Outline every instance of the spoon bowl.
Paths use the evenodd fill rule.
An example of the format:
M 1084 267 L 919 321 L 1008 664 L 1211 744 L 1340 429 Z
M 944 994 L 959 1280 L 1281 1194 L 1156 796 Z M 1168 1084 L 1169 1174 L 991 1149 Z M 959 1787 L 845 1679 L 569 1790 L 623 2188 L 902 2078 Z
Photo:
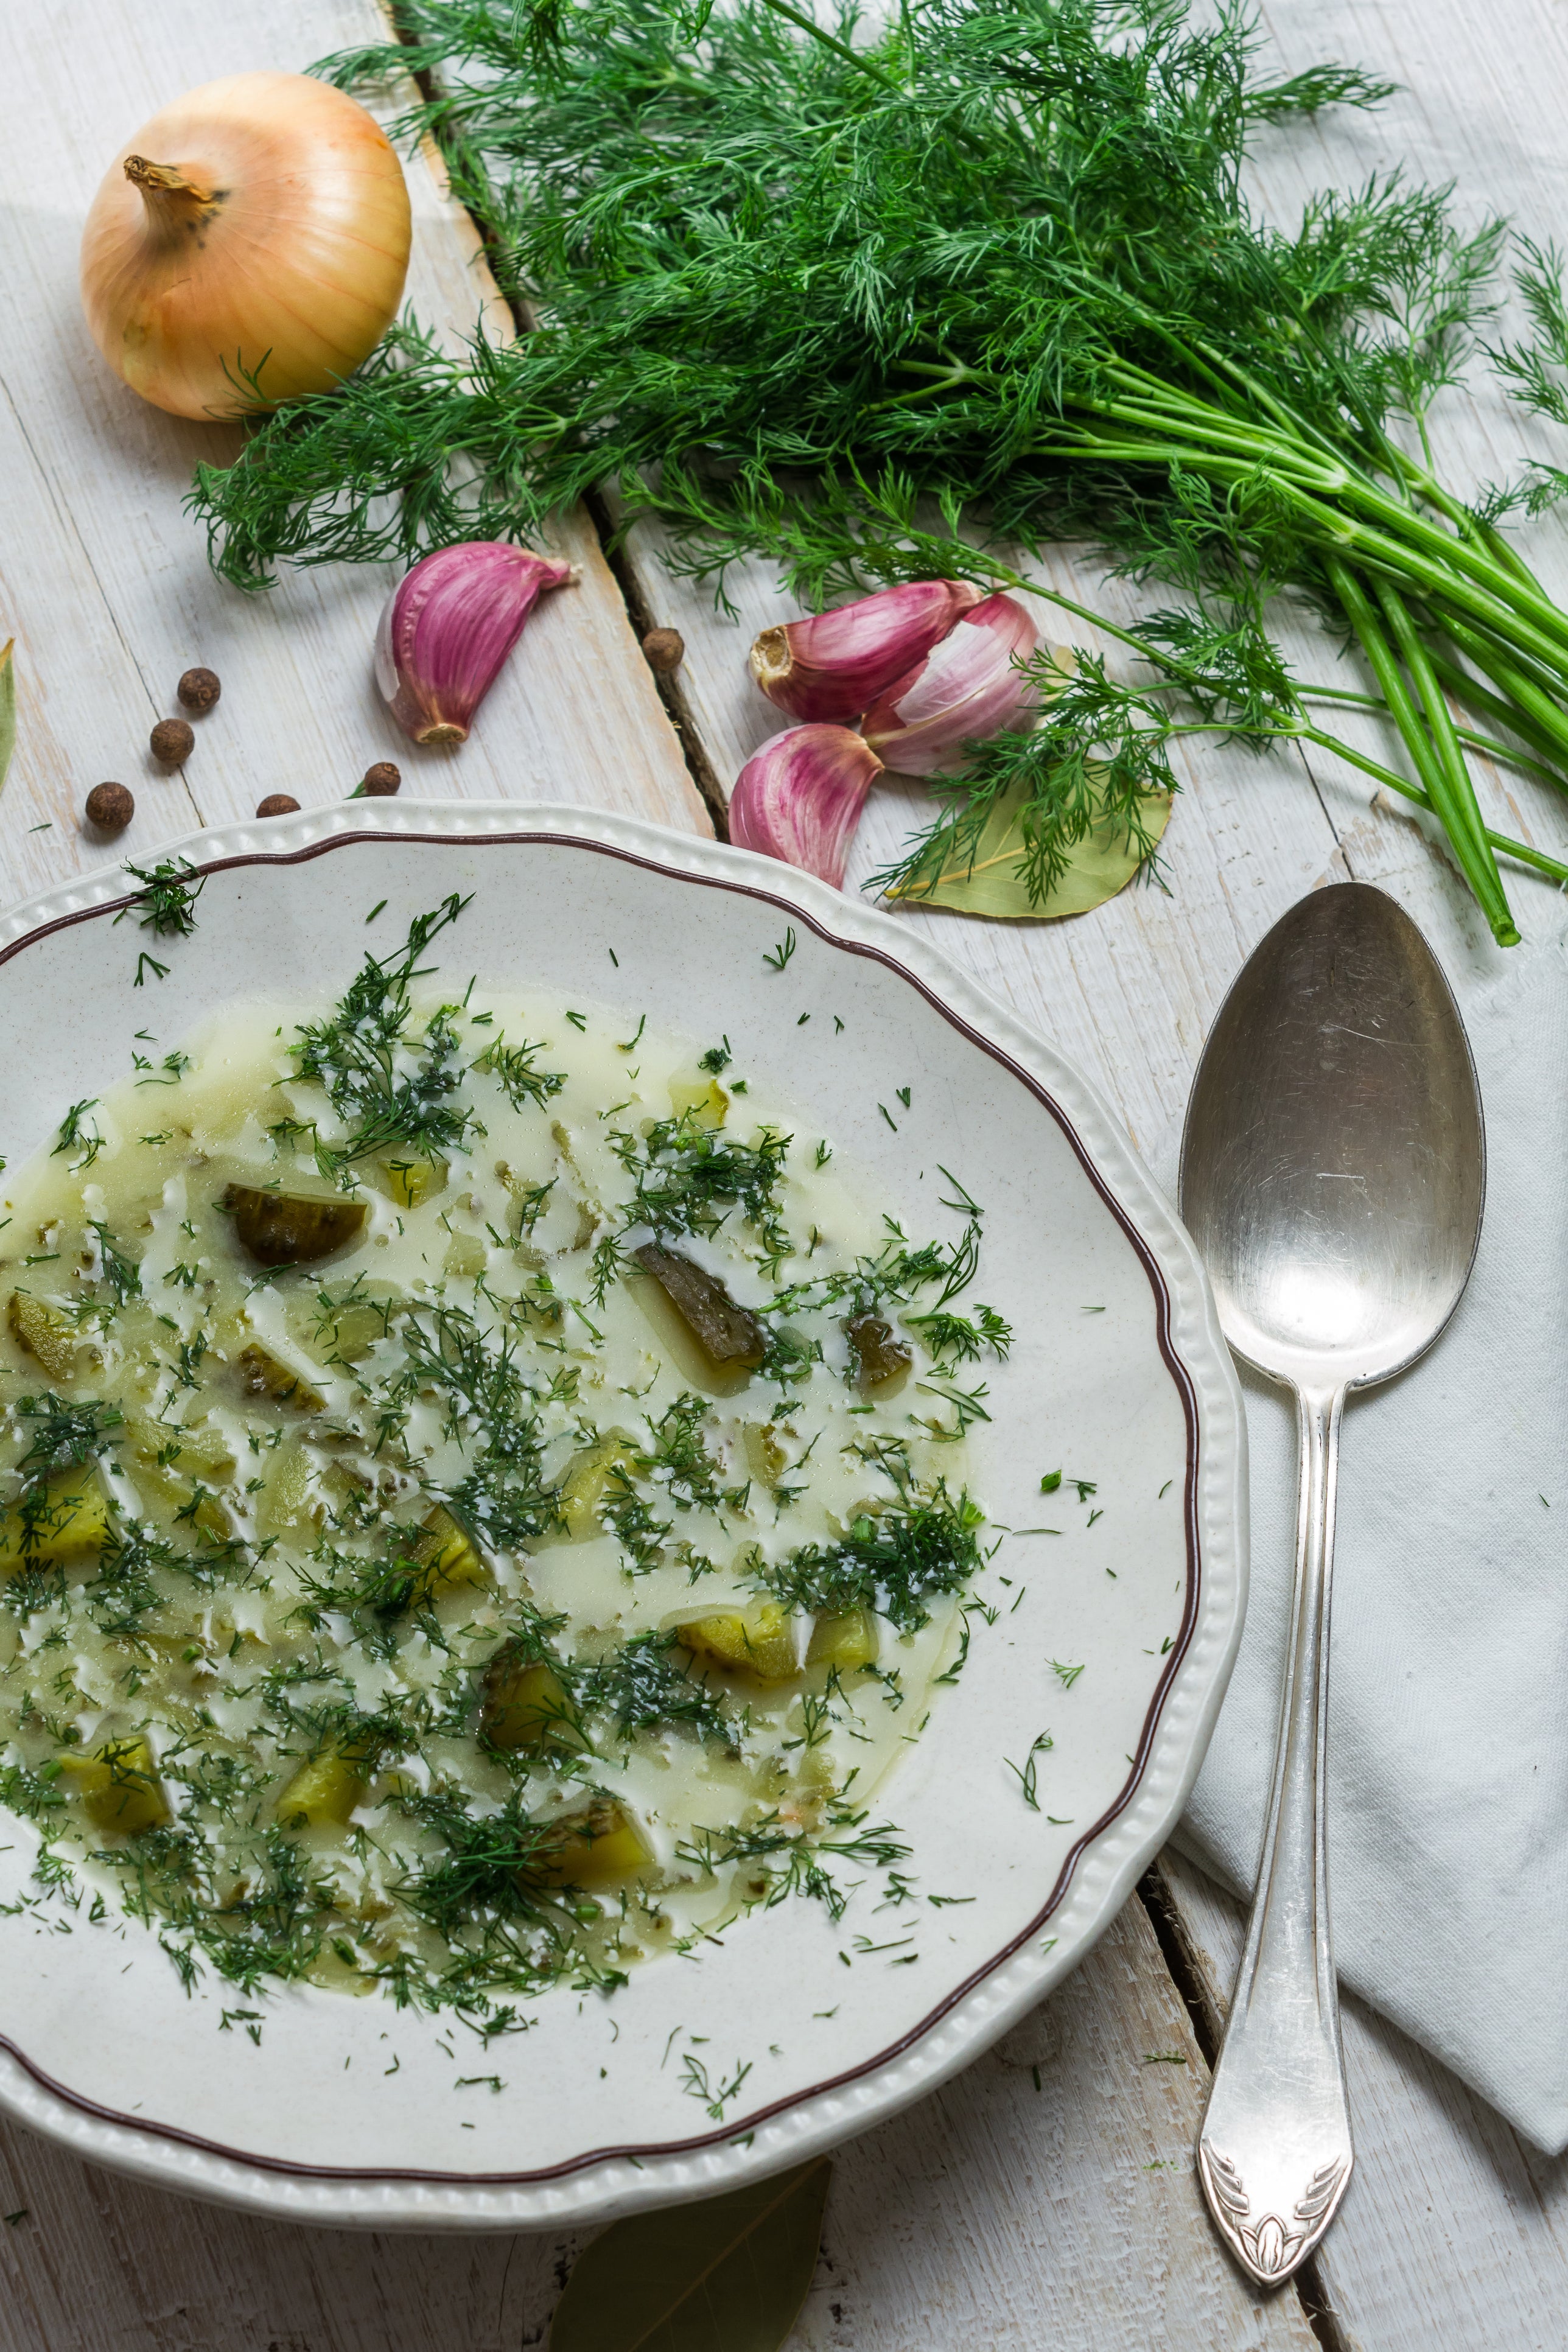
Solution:
M 1467 1040 L 1444 975 L 1416 926 L 1384 892 L 1353 882 L 1313 892 L 1277 923 L 1237 979 L 1206 1044 L 1186 1115 L 1181 1176 L 1182 1213 L 1206 1264 L 1228 1342 L 1256 1370 L 1295 1385 L 1373 1383 L 1402 1370 L 1431 1344 L 1457 1307 L 1475 1255 L 1483 1204 L 1485 1156 L 1479 1097 Z
M 1226 1339 L 1239 1357 L 1296 1393 L 1301 1463 L 1295 1577 L 1275 1768 L 1249 1931 L 1199 2140 L 1199 2172 L 1215 2221 L 1237 2260 L 1260 2284 L 1276 2284 L 1306 2260 L 1332 2222 L 1353 2164 L 1330 1927 L 1325 1815 L 1329 1621 L 1340 1420 L 1346 1392 L 1400 1372 L 1436 1339 L 1461 1298 L 1478 1245 L 1484 1198 L 1484 1131 L 1475 1070 L 1452 993 L 1420 931 L 1391 898 L 1369 886 L 1347 883 L 1313 892 L 1275 925 L 1237 978 L 1207 1041 L 1190 1098 L 1181 1163 L 1181 1208 L 1210 1275 Z

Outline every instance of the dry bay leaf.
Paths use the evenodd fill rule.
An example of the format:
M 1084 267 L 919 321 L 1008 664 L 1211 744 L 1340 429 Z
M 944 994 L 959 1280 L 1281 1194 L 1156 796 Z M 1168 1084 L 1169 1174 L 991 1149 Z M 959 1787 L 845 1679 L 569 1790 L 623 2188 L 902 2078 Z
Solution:
M 548 2352 L 777 2352 L 791 2332 L 815 2273 L 831 2164 L 826 2158 L 726 2195 L 633 2216 L 612 2225 L 580 2255 L 552 2322 Z
M 1120 892 L 1137 872 L 1143 856 L 1122 824 L 1106 822 L 1095 825 L 1071 853 L 1066 872 L 1043 901 L 1032 904 L 1017 868 L 1023 847 L 1019 816 L 1027 788 L 1021 784 L 996 804 L 977 844 L 973 865 L 958 860 L 931 885 L 889 896 L 911 905 L 937 907 L 1005 920 L 1051 919 L 1089 911 Z M 1171 810 L 1171 795 L 1154 793 L 1144 798 L 1144 821 L 1149 835 L 1157 843 L 1164 832 Z
M 4 785 L 16 741 L 16 691 L 13 636 L 0 649 L 0 788 Z

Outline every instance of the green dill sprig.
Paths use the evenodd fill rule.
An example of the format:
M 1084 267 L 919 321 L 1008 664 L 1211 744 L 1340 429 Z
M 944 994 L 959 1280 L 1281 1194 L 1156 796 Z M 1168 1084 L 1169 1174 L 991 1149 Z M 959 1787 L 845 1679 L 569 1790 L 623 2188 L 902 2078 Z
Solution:
M 679 1636 L 674 1633 L 652 1633 L 636 1635 L 599 1662 L 576 1669 L 570 1677 L 582 1710 L 588 1715 L 604 1715 L 623 1734 L 678 1727 L 688 1728 L 701 1738 L 730 1746 L 736 1738 L 736 1725 L 726 1713 L 721 1699 L 680 1664 L 674 1654 Z
M 702 1429 L 713 1412 L 710 1399 L 688 1391 L 674 1400 L 657 1421 L 648 1419 L 648 1446 L 639 1449 L 638 1465 L 643 1474 L 654 1477 L 679 1508 L 720 1509 L 729 1497 L 720 1484 L 721 1465 L 704 1443 Z
M 609 1130 L 611 1147 L 633 1181 L 633 1198 L 622 1213 L 625 1228 L 647 1223 L 661 1239 L 690 1233 L 710 1237 L 735 1209 L 760 1234 L 770 1255 L 788 1255 L 792 1244 L 782 1220 L 779 1194 L 791 1139 L 765 1126 L 750 1145 L 705 1125 L 699 1104 L 673 1118 L 654 1122 L 644 1138 L 614 1128 Z
M 69 1474 L 103 1460 L 119 1443 L 124 1417 L 118 1406 L 92 1399 L 73 1400 L 45 1392 L 18 1399 L 13 1412 L 28 1442 L 15 1465 L 22 1483 L 9 1510 L 15 1524 L 21 1571 L 12 1579 L 5 1600 L 26 1617 L 50 1597 L 41 1589 L 39 1552 L 48 1538 L 72 1523 L 79 1505 L 70 1490 Z M 109 1540 L 110 1553 L 120 1538 L 111 1524 Z
M 953 1496 L 941 1480 L 924 1495 L 903 1488 L 896 1508 L 855 1519 L 847 1536 L 834 1543 L 800 1546 L 778 1564 L 758 1563 L 752 1580 L 789 1608 L 831 1614 L 869 1609 L 889 1621 L 901 1634 L 915 1632 L 930 1622 L 930 1600 L 963 1591 L 984 1563 L 975 1531 L 984 1522 L 984 1514 L 964 1492 Z
M 503 1035 L 498 1035 L 470 1066 L 474 1070 L 496 1076 L 513 1108 L 521 1110 L 528 1101 L 541 1106 L 564 1087 L 565 1073 L 541 1069 L 535 1066 L 535 1056 L 545 1049 L 541 1044 L 525 1042 L 517 1047 L 506 1045 Z
M 454 892 L 439 908 L 414 919 L 404 947 L 381 960 L 369 955 L 331 1020 L 301 1026 L 293 1053 L 299 1079 L 321 1085 L 348 1133 L 340 1144 L 316 1143 L 321 1171 L 342 1181 L 357 1162 L 395 1148 L 432 1158 L 444 1151 L 465 1149 L 475 1115 L 452 1101 L 461 1084 L 460 1046 L 451 1018 L 454 1008 L 441 1008 L 415 1032 L 410 991 L 435 968 L 419 963 L 434 938 L 460 915 L 468 901 Z
M 940 1310 L 904 1316 L 907 1327 L 917 1332 L 934 1358 L 956 1363 L 978 1361 L 984 1349 L 988 1349 L 1000 1360 L 1006 1359 L 1012 1341 L 1012 1328 L 993 1307 L 977 1302 L 972 1318 Z
M 545 1930 L 560 1950 L 573 1943 L 575 1920 L 563 1901 L 540 1885 L 541 1871 L 556 1842 L 551 1824 L 530 1816 L 526 1790 L 513 1790 L 499 1811 L 476 1817 L 457 1791 L 438 1786 L 426 1792 L 406 1791 L 397 1801 L 400 1810 L 440 1839 L 443 1851 L 398 1883 L 396 1891 L 412 1910 L 453 1943 L 460 1942 L 478 1918 L 489 1927 L 522 1924 Z M 551 1981 L 558 1971 L 552 1969 L 542 1981 Z
M 195 927 L 195 904 L 205 887 L 207 876 L 184 857 L 162 861 L 151 869 L 144 869 L 128 861 L 124 870 L 142 886 L 115 918 L 116 925 L 134 911 L 138 916 L 140 928 L 152 930 L 158 937 L 190 937 Z
M 850 1893 L 834 1874 L 834 1863 L 865 1872 L 891 1869 L 911 1852 L 890 1823 L 866 1828 L 864 1815 L 842 1814 L 829 1825 L 841 1835 L 808 1835 L 784 1825 L 775 1811 L 747 1827 L 701 1829 L 679 1845 L 676 1858 L 706 1874 L 741 1863 L 761 1864 L 747 1897 L 752 1907 L 771 1908 L 799 1895 L 822 1903 L 834 1922 L 843 1917 Z
M 105 1311 L 110 1315 L 142 1294 L 140 1264 L 121 1251 L 113 1240 L 105 1223 L 89 1220 L 89 1229 L 96 1239 L 98 1261 L 96 1278 L 107 1294 Z
M 69 1107 L 60 1124 L 50 1156 L 61 1156 L 79 1148 L 82 1156 L 71 1163 L 73 1173 L 93 1164 L 104 1146 L 104 1139 L 89 1114 L 98 1107 L 98 1098 L 83 1098 Z
M 515 1336 L 485 1328 L 467 1311 L 443 1304 L 410 1314 L 400 1326 L 405 1366 L 384 1386 L 387 1404 L 405 1407 L 422 1392 L 433 1392 L 443 1400 L 445 1433 L 463 1441 L 468 1467 L 444 1500 L 483 1543 L 502 1549 L 537 1538 L 554 1523 L 557 1490 L 542 1476 L 541 1429 L 534 1390 L 522 1367 Z
M 1137 579 L 1179 591 L 1181 608 L 1111 635 L 1149 665 L 1117 681 L 1083 652 L 1038 744 L 1010 737 L 942 789 L 935 827 L 881 878 L 900 898 L 965 865 L 990 814 L 1016 824 L 1019 876 L 1037 902 L 1090 826 L 1106 824 L 1139 853 L 1152 845 L 1148 796 L 1173 784 L 1172 740 L 1199 730 L 1316 744 L 1435 812 L 1501 944 L 1517 936 L 1496 860 L 1502 854 L 1564 879 L 1563 866 L 1482 824 L 1466 756 L 1485 741 L 1453 719 L 1447 692 L 1504 726 L 1501 755 L 1568 789 L 1568 621 L 1499 532 L 1507 513 L 1552 506 L 1568 491 L 1568 467 L 1542 456 L 1511 485 L 1456 495 L 1433 470 L 1426 411 L 1479 352 L 1498 303 L 1501 226 L 1458 226 L 1446 194 L 1390 173 L 1351 191 L 1317 191 L 1289 226 L 1262 217 L 1244 196 L 1250 141 L 1291 131 L 1331 105 L 1375 106 L 1389 87 L 1341 65 L 1281 79 L 1260 68 L 1253 18 L 1108 0 L 909 0 L 873 28 L 847 6 L 825 23 L 786 0 L 660 5 L 659 0 L 399 0 L 400 40 L 353 49 L 321 68 L 347 87 L 416 65 L 432 89 L 401 126 L 440 140 L 456 193 L 479 216 L 500 281 L 543 331 L 453 356 L 409 320 L 347 384 L 262 420 L 235 464 L 200 467 L 191 497 L 221 572 L 254 588 L 285 561 L 385 560 L 479 535 L 537 541 L 552 519 L 605 479 L 617 485 L 625 527 L 655 511 L 678 571 L 705 576 L 760 552 L 813 604 L 881 582 L 942 575 L 1029 589 L 1079 617 L 1100 617 L 1011 570 L 995 551 L 1089 539 Z M 1276 638 L 1275 608 L 1305 602 L 1355 645 L 1403 744 L 1406 772 L 1358 752 L 1310 717 L 1320 694 L 1292 679 Z M 1530 332 L 1489 352 L 1510 394 L 1554 430 L 1568 425 L 1568 311 L 1557 254 L 1522 241 L 1518 279 Z

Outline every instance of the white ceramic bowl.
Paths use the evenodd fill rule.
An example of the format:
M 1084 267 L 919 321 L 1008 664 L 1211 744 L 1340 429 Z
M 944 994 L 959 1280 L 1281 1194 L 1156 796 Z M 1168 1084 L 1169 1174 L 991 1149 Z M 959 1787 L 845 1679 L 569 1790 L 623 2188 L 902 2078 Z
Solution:
M 209 833 L 175 845 L 207 872 L 194 936 L 160 942 L 116 917 L 128 886 L 119 868 L 64 886 L 0 920 L 0 1022 L 7 1045 L 2 1147 L 13 1165 L 50 1136 L 67 1104 L 119 1080 L 143 1029 L 164 1049 L 226 999 L 347 984 L 367 947 L 364 916 L 382 898 L 379 943 L 453 889 L 474 895 L 442 966 L 584 996 L 699 1035 L 726 1031 L 742 1059 L 819 1116 L 823 1131 L 908 1204 L 945 1190 L 945 1166 L 985 1207 L 984 1288 L 1017 1331 L 1010 1361 L 988 1370 L 990 1422 L 975 1452 L 975 1486 L 994 1523 L 1061 1533 L 1007 1535 L 981 1587 L 998 1612 L 875 1805 L 910 1845 L 914 1900 L 889 1911 L 875 1874 L 839 1921 L 808 1899 L 749 1916 L 694 1957 L 646 1962 L 613 1998 L 554 1992 L 528 2006 L 529 2030 L 484 2047 L 458 2023 L 306 1988 L 249 2002 L 206 1974 L 188 1998 L 151 1936 L 117 1917 L 63 1935 L 51 1909 L 0 1916 L 0 2103 L 84 2157 L 190 2193 L 309 2221 L 427 2230 L 558 2225 L 714 2192 L 801 2159 L 883 2118 L 967 2063 L 1085 1955 L 1178 1816 L 1215 1717 L 1240 1631 L 1246 1582 L 1245 1441 L 1238 1391 L 1195 1251 L 1095 1091 L 925 940 L 804 875 L 715 844 L 574 808 L 374 801 Z M 0 1902 L 31 1892 L 32 1832 L 5 1823 Z M 700 2054 L 715 2086 L 750 2069 L 718 2116 L 694 2093 L 686 2053 Z M 220 2018 L 239 2006 L 266 2011 L 260 2047 Z M 1040 1475 L 1059 1466 L 1098 1489 L 1041 1496 Z M 1031 1811 L 1015 1770 L 1047 1730 Z M 142 948 L 155 948 L 168 978 L 132 986 Z M 790 925 L 798 945 L 782 971 L 763 961 Z

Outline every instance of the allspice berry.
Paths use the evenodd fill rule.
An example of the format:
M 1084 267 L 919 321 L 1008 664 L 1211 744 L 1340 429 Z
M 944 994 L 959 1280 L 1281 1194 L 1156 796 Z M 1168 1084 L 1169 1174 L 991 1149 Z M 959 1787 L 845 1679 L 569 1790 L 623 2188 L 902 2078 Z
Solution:
M 92 824 L 103 832 L 117 833 L 124 829 L 133 817 L 135 805 L 132 793 L 124 785 L 117 782 L 103 782 L 92 788 L 86 800 L 86 815 Z
M 168 766 L 179 766 L 190 756 L 195 745 L 194 730 L 184 719 L 172 719 L 160 721 L 151 731 L 150 744 L 153 756 Z
M 363 796 L 378 797 L 397 794 L 401 784 L 401 772 L 395 763 L 384 761 L 374 763 L 367 769 L 362 781 L 361 792 Z
M 266 818 L 293 813 L 299 810 L 300 805 L 297 799 L 286 793 L 275 793 L 264 797 L 258 804 L 256 814 L 258 818 Z
M 672 629 L 660 627 L 649 631 L 642 639 L 642 649 L 650 667 L 658 675 L 669 675 L 679 667 L 684 656 L 684 642 L 679 633 Z
M 221 683 L 216 674 L 209 668 L 197 667 L 187 670 L 179 679 L 176 689 L 177 699 L 185 709 L 200 715 L 209 711 L 221 697 Z

